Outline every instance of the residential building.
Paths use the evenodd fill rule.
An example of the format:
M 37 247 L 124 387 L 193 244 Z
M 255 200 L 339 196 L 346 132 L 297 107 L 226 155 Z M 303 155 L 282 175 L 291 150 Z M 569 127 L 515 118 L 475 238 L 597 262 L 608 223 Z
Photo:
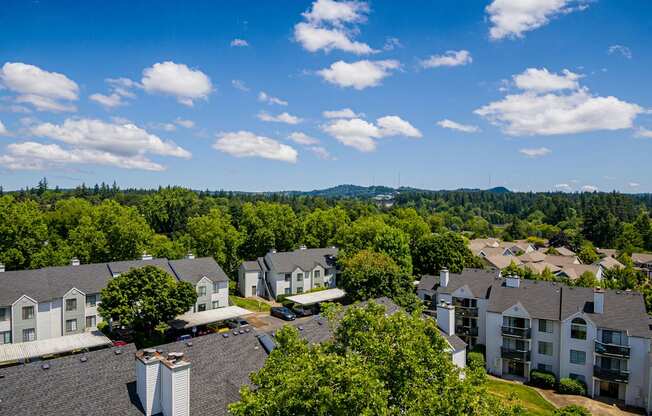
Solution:
M 648 277 L 652 278 L 652 253 L 633 253 L 631 257 L 635 267 L 642 271 L 646 273 Z
M 101 301 L 100 291 L 109 283 L 110 279 L 135 268 L 151 265 L 160 268 L 176 279 L 192 282 L 200 295 L 192 311 L 220 308 L 228 305 L 228 278 L 213 258 L 190 258 L 182 260 L 153 259 L 145 254 L 141 260 L 135 260 L 82 265 L 74 258 L 69 266 L 40 268 L 34 270 L 6 271 L 0 272 L 0 344 L 18 343 L 49 339 L 67 335 L 77 334 L 96 329 L 101 319 L 97 308 Z
M 309 249 L 303 246 L 299 249 L 289 252 L 277 252 L 273 249 L 263 257 L 259 258 L 255 261 L 244 262 L 240 267 L 238 273 L 238 288 L 240 293 L 246 297 L 258 296 L 276 299 L 279 295 L 293 295 L 307 292 L 314 289 L 336 287 L 337 269 L 336 264 L 337 248 L 317 248 Z

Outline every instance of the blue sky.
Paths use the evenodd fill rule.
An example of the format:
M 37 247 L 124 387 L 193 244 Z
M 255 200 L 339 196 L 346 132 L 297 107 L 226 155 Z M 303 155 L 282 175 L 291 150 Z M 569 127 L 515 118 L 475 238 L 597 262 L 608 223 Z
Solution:
M 526 7 L 519 0 L 372 2 L 320 1 L 121 2 L 4 1 L 0 19 L 0 184 L 7 190 L 33 185 L 43 176 L 61 187 L 116 181 L 122 187 L 153 187 L 170 184 L 198 188 L 256 191 L 321 188 L 343 183 L 401 185 L 437 189 L 503 185 L 516 190 L 532 190 L 652 192 L 652 125 L 650 75 L 652 64 L 652 2 L 636 1 L 533 0 Z

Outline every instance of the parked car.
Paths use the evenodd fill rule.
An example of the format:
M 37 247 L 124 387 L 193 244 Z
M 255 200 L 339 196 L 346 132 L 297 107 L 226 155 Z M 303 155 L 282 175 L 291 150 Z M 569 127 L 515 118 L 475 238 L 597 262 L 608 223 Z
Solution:
M 292 309 L 292 311 L 296 316 L 301 317 L 305 317 L 310 316 L 314 314 L 314 311 L 310 308 L 296 307 Z
M 270 315 L 287 321 L 292 321 L 296 319 L 296 314 L 286 307 L 272 307 L 270 311 Z
M 178 337 L 178 341 L 186 341 L 191 339 L 192 337 L 192 336 L 188 334 L 185 334 Z
M 232 329 L 246 327 L 250 326 L 249 322 L 244 319 L 240 318 L 236 318 L 234 319 L 230 319 L 226 321 L 228 328 Z
M 113 341 L 113 346 L 116 347 L 122 347 L 127 345 L 128 344 L 127 342 L 118 340 L 119 341 Z

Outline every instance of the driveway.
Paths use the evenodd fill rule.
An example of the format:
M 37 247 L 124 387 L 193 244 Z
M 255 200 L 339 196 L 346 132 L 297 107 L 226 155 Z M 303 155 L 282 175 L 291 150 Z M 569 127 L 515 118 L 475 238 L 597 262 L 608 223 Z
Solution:
M 536 390 L 547 400 L 557 407 L 563 407 L 572 404 L 580 405 L 588 409 L 593 415 L 604 416 L 627 416 L 643 414 L 643 412 L 634 412 L 630 410 L 624 410 L 618 407 L 614 404 L 611 404 L 585 397 L 581 396 L 565 395 L 559 394 L 551 390 L 546 390 L 532 387 Z
M 306 322 L 312 318 L 311 316 L 298 318 L 294 321 L 285 321 L 275 317 L 271 316 L 265 312 L 258 312 L 253 314 L 242 317 L 247 320 L 250 324 L 260 331 L 268 332 L 278 330 L 283 326 L 287 324 L 298 323 Z

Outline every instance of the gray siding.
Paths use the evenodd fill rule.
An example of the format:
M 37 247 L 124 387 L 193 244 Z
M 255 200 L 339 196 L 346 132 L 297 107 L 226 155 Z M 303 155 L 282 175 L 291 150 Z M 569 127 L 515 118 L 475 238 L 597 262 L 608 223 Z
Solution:
M 36 339 L 37 319 L 38 305 L 34 302 L 24 296 L 12 306 L 12 342 L 16 343 L 23 342 L 23 329 L 33 328 L 35 331 L 35 341 Z M 22 314 L 22 307 L 32 306 L 34 311 L 33 318 L 31 319 L 23 319 Z
M 203 303 L 206 307 L 206 310 L 210 310 L 212 307 L 211 297 L 213 290 L 213 284 L 210 280 L 206 279 L 202 279 L 198 284 L 197 282 L 196 288 L 198 296 L 195 306 L 195 312 L 199 312 L 199 305 Z M 200 287 L 204 287 L 206 295 L 204 296 L 199 296 L 200 291 Z
M 62 307 L 63 315 L 62 329 L 63 335 L 69 335 L 84 332 L 85 326 L 85 295 L 74 289 L 65 296 L 64 295 Z M 66 321 L 76 319 L 77 323 L 77 331 L 66 331 Z M 76 309 L 72 311 L 66 311 L 66 304 L 68 299 L 76 299 Z

